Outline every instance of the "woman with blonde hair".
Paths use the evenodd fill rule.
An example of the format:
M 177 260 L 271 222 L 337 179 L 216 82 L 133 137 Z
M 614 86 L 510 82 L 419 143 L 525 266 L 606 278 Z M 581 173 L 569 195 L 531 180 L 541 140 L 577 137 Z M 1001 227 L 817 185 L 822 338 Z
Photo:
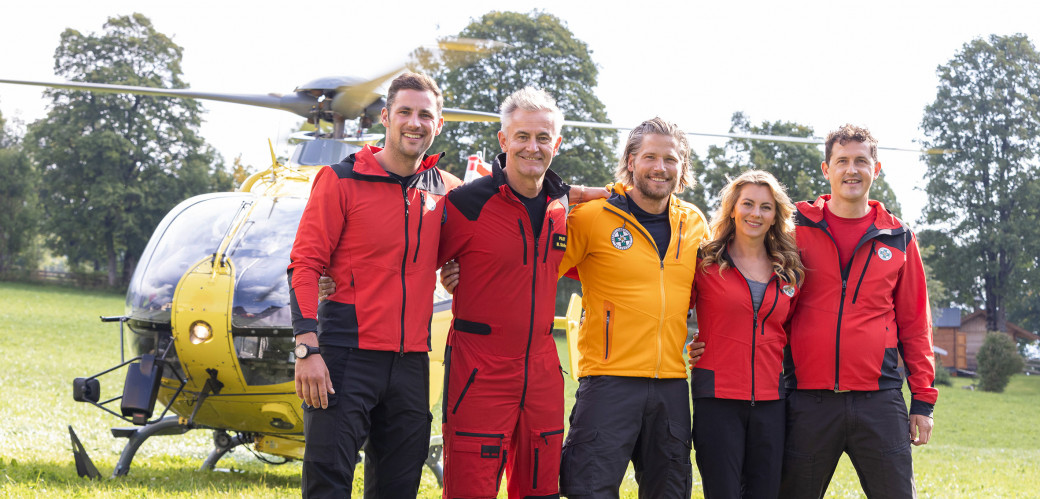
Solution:
M 706 498 L 778 497 L 784 447 L 785 411 L 782 375 L 783 351 L 788 339 L 783 327 L 795 305 L 799 288 L 805 275 L 793 237 L 793 204 L 773 174 L 751 169 L 730 182 L 720 193 L 720 203 L 710 226 L 713 237 L 701 245 L 690 305 L 696 309 L 700 341 L 706 344 L 704 353 L 692 368 L 691 390 L 694 407 L 693 440 Z

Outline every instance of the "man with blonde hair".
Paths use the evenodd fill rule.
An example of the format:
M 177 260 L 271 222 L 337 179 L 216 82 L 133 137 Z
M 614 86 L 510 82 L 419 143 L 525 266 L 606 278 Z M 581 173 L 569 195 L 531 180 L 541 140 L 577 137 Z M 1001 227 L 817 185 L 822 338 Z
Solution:
M 575 206 L 568 219 L 568 248 L 560 270 L 575 269 L 582 283 L 584 318 L 578 334 L 578 367 L 579 385 L 561 463 L 561 494 L 571 498 L 616 498 L 629 461 L 634 464 L 640 497 L 689 498 L 692 489 L 691 424 L 686 366 L 682 349 L 687 336 L 686 322 L 698 246 L 707 233 L 705 217 L 694 205 L 678 199 L 675 194 L 692 183 L 689 173 L 689 148 L 685 134 L 674 125 L 656 117 L 632 129 L 617 168 L 611 197 Z

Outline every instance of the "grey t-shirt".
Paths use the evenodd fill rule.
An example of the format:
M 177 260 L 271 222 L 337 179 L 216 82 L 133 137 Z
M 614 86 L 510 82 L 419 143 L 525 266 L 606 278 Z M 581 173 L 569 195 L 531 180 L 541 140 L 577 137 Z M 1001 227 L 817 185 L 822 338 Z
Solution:
M 756 281 L 749 278 L 745 278 L 749 286 L 751 292 L 754 310 L 757 312 L 763 300 L 768 283 Z

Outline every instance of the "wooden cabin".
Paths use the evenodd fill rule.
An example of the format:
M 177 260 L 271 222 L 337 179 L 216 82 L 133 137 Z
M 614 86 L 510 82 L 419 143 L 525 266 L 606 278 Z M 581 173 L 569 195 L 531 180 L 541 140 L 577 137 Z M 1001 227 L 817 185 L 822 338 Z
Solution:
M 983 343 L 986 333 L 986 310 L 981 310 L 962 317 L 960 309 L 954 308 L 942 308 L 933 318 L 934 333 L 933 338 L 934 345 L 946 351 L 945 356 L 937 353 L 937 357 L 941 357 L 942 365 L 947 368 L 973 371 L 977 370 L 976 355 Z M 1016 340 L 1021 339 L 1032 341 L 1039 340 L 1039 336 L 1012 323 L 1007 322 L 1007 334 Z

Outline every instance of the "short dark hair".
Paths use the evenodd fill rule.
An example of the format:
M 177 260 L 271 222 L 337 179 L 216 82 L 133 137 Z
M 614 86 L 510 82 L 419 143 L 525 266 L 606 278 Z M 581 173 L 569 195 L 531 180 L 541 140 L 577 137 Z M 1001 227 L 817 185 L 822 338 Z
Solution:
M 878 160 L 877 149 L 877 141 L 867 128 L 849 124 L 845 124 L 837 130 L 829 133 L 826 139 L 825 146 L 825 160 L 829 165 L 833 146 L 836 142 L 842 146 L 851 141 L 864 142 L 868 144 L 871 156 L 875 164 Z
M 386 100 L 386 108 L 391 111 L 393 102 L 398 92 L 403 89 L 422 91 L 430 91 L 435 95 L 438 115 L 443 110 L 443 95 L 437 84 L 433 79 L 426 75 L 421 73 L 405 72 L 393 80 L 389 88 Z

